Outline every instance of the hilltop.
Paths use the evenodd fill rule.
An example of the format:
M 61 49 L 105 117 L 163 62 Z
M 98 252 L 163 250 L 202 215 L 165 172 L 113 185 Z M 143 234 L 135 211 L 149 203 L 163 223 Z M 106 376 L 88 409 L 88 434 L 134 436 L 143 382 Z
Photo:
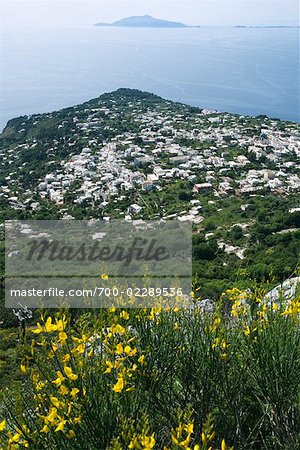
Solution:
M 256 280 L 267 280 L 271 266 L 274 286 L 291 276 L 299 258 L 300 238 L 300 169 L 299 165 L 300 131 L 299 124 L 272 119 L 264 116 L 248 117 L 197 108 L 163 99 L 153 94 L 129 89 L 120 89 L 82 104 L 50 113 L 25 116 L 10 120 L 0 138 L 1 173 L 0 202 L 2 218 L 24 218 L 46 219 L 67 218 L 86 219 L 93 218 L 134 220 L 139 219 L 192 221 L 194 228 L 194 273 L 204 295 L 214 297 L 223 290 L 237 284 L 246 287 Z
M 143 16 L 133 16 L 122 19 L 112 23 L 96 23 L 95 26 L 99 26 L 124 27 L 140 27 L 161 28 L 187 28 L 188 26 L 182 23 L 178 22 L 169 21 L 156 18 L 149 15 L 145 15 Z

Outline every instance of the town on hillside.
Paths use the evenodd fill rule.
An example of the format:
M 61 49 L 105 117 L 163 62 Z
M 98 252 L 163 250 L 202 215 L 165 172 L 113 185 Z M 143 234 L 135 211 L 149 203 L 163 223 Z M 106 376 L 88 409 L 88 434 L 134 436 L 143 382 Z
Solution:
M 265 117 L 250 117 L 196 108 L 162 99 L 154 95 L 130 89 L 121 89 L 80 105 L 56 112 L 22 117 L 9 121 L 0 139 L 1 163 L 3 177 L 0 190 L 0 201 L 4 211 L 14 211 L 17 218 L 43 218 L 76 219 L 89 218 L 137 220 L 146 219 L 192 221 L 196 236 L 196 259 L 202 262 L 198 269 L 203 276 L 203 259 L 208 265 L 204 277 L 215 281 L 223 271 L 222 279 L 228 279 L 228 273 L 249 275 L 249 267 L 257 266 L 251 276 L 266 279 L 270 268 L 277 264 L 276 274 L 286 277 L 293 273 L 298 258 L 300 215 L 300 128 L 298 124 Z M 210 261 L 216 261 L 213 270 Z

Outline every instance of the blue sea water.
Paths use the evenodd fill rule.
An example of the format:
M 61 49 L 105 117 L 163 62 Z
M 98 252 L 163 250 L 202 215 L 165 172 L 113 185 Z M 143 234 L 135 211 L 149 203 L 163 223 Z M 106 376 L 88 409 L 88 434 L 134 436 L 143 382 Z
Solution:
M 23 28 L 3 27 L 0 52 L 1 67 L 0 128 L 4 127 L 8 119 L 21 115 L 46 112 L 77 104 L 121 87 L 136 88 L 152 92 L 166 98 L 206 108 L 251 115 L 263 114 L 287 120 L 300 121 L 299 98 L 299 29 L 216 28 L 155 29 L 99 28 L 91 26 L 78 28 Z

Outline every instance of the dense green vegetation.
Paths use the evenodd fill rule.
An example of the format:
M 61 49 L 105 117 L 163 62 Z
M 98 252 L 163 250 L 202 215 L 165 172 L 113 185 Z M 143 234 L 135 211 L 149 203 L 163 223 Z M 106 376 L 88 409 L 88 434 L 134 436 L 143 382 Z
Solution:
M 27 343 L 21 350 L 22 385 L 2 392 L 0 411 L 0 441 L 6 450 L 29 448 L 38 450 L 75 449 L 98 450 L 152 449 L 177 450 L 224 450 L 233 445 L 235 450 L 300 450 L 300 418 L 299 387 L 300 370 L 299 299 L 291 303 L 278 303 L 276 308 L 263 306 L 257 296 L 233 289 L 223 296 L 212 314 L 205 314 L 201 309 L 164 311 L 159 308 L 140 310 L 102 310 L 81 315 L 75 323 L 66 315 L 56 315 L 55 321 L 46 315 L 36 328 L 27 332 Z

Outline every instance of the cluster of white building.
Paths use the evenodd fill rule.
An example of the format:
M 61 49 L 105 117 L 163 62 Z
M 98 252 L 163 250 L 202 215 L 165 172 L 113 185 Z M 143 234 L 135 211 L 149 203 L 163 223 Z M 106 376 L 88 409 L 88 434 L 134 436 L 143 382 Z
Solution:
M 203 110 L 203 112 L 186 117 L 184 112 L 174 114 L 172 103 L 166 103 L 165 109 L 155 108 L 141 113 L 138 102 L 128 103 L 132 121 L 137 124 L 137 132 L 125 132 L 103 142 L 98 138 L 99 130 L 113 131 L 113 124 L 118 122 L 120 113 L 112 100 L 111 108 L 100 106 L 96 108 L 74 111 L 73 117 L 74 133 L 67 143 L 71 155 L 57 167 L 55 156 L 57 150 L 61 144 L 59 140 L 52 140 L 47 149 L 49 173 L 40 179 L 37 188 L 40 198 L 47 198 L 59 205 L 64 205 L 67 194 L 72 193 L 74 204 L 86 204 L 105 206 L 113 199 L 124 198 L 129 192 L 143 190 L 147 191 L 162 190 L 166 184 L 177 179 L 187 180 L 194 184 L 192 190 L 194 194 L 208 192 L 215 196 L 221 196 L 251 194 L 267 189 L 275 193 L 290 193 L 300 189 L 300 179 L 298 175 L 300 166 L 300 131 L 294 126 L 287 126 L 284 131 L 277 131 L 278 122 L 268 120 L 265 126 L 262 121 L 261 131 L 255 133 L 245 125 L 245 117 Z M 15 173 L 11 172 L 6 178 L 6 182 L 1 188 L 0 195 L 8 199 L 14 208 L 22 208 L 27 200 L 33 209 L 38 207 L 38 202 L 32 198 L 32 192 L 28 191 L 28 198 L 21 202 L 15 186 Z M 29 142 L 25 142 L 2 154 L 2 164 L 13 162 L 17 157 L 20 148 L 29 152 L 38 144 L 35 138 Z M 262 157 L 261 169 L 252 169 L 250 163 Z M 133 205 L 130 210 L 132 214 L 138 214 L 143 205 Z M 65 120 L 57 127 L 60 131 L 66 124 Z M 26 193 L 22 192 L 23 199 Z

